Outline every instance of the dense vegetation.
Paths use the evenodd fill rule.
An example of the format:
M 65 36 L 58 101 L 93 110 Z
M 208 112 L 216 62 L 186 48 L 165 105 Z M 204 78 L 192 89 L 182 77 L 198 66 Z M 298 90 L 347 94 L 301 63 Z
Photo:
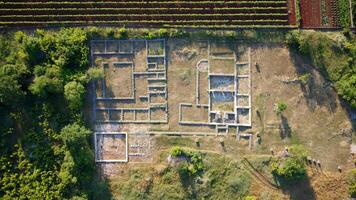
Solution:
M 333 82 L 337 91 L 352 107 L 356 108 L 356 38 L 348 32 L 345 36 L 339 33 L 326 33 L 311 31 L 301 31 L 298 30 L 290 32 L 287 37 L 287 42 L 293 51 L 295 50 L 303 55 L 308 57 L 311 60 L 312 64 L 320 70 L 326 78 Z
M 346 28 L 350 27 L 351 23 L 350 18 L 350 5 L 349 0 L 338 0 L 338 10 L 339 22 L 338 22 L 342 27 Z
M 307 177 L 306 168 L 306 157 L 308 153 L 301 145 L 293 145 L 290 149 L 288 154 L 285 158 L 281 158 L 274 160 L 270 163 L 272 171 L 273 174 L 277 177 L 280 182 L 284 183 L 288 183 L 304 179 Z
M 93 154 L 87 137 L 92 133 L 86 127 L 81 109 L 84 99 L 87 83 L 92 80 L 102 76 L 102 72 L 98 70 L 88 70 L 88 34 L 82 29 L 63 29 L 57 32 L 38 30 L 32 35 L 21 32 L 2 34 L 0 41 L 0 111 L 0 143 L 1 147 L 0 156 L 0 198 L 7 199 L 96 199 L 97 191 L 106 191 L 103 183 L 94 181 L 95 168 Z
M 349 173 L 348 182 L 349 188 L 348 188 L 350 196 L 353 198 L 356 198 L 356 169 L 352 169 Z

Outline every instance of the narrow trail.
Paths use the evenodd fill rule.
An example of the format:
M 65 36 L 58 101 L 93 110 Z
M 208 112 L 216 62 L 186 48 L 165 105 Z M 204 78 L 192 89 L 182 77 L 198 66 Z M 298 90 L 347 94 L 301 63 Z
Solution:
M 246 171 L 251 174 L 252 177 L 256 180 L 262 185 L 274 190 L 279 190 L 279 188 L 278 186 L 274 184 L 270 181 L 262 174 L 255 169 L 252 165 L 247 159 L 248 158 L 243 158 L 241 161 Z

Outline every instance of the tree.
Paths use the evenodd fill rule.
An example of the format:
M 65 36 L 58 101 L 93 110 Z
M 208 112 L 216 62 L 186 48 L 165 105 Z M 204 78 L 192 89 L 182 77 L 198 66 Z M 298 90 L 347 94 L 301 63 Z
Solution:
M 86 140 L 86 139 L 91 133 L 91 131 L 82 126 L 77 123 L 73 123 L 64 127 L 61 131 L 61 138 L 64 143 L 69 147 L 74 148 L 80 148 L 81 146 L 82 145 L 87 143 Z
M 95 169 L 93 153 L 90 148 L 90 146 L 87 140 L 88 136 L 91 135 L 91 131 L 77 123 L 73 123 L 66 126 L 61 130 L 61 134 L 60 136 L 62 140 L 65 145 L 65 147 L 70 153 L 75 164 L 72 170 L 73 177 L 78 177 L 79 182 L 81 186 L 89 187 L 91 183 L 93 173 L 95 172 Z
M 273 170 L 273 173 L 289 181 L 301 180 L 302 179 L 306 177 L 306 171 L 304 162 L 301 161 L 301 160 L 294 157 L 290 157 L 286 159 L 285 159 L 283 163 L 282 162 L 279 166 L 275 166 Z
M 86 72 L 84 76 L 80 77 L 79 81 L 84 84 L 86 84 L 91 81 L 94 81 L 99 80 L 104 78 L 104 70 L 101 68 L 95 67 L 91 67 L 93 68 L 89 68 Z
M 45 71 L 46 71 L 44 75 L 38 76 L 36 76 L 33 82 L 30 86 L 30 88 L 29 88 L 32 93 L 41 97 L 46 97 L 50 94 L 54 94 L 59 93 L 63 91 L 63 85 L 61 77 L 61 71 L 59 67 L 55 66 L 47 67 L 46 67 Z
M 64 87 L 64 95 L 67 101 L 68 101 L 69 107 L 70 108 L 74 110 L 80 109 L 83 103 L 83 96 L 85 93 L 85 87 L 80 83 L 76 81 L 74 81 L 67 83 Z
M 0 68 L 0 104 L 9 105 L 13 104 L 13 103 L 18 101 L 19 99 L 23 97 L 24 93 L 21 89 L 21 86 L 18 80 L 20 76 L 16 70 L 16 66 L 14 65 L 5 65 L 1 67 Z
M 338 95 L 339 93 L 343 98 L 349 102 L 353 108 L 356 108 L 356 74 L 352 74 L 344 76 L 337 82 Z
M 288 181 L 296 181 L 304 179 L 307 175 L 305 167 L 305 161 L 308 154 L 308 152 L 303 146 L 299 145 L 293 145 L 290 149 L 290 156 L 286 158 L 284 158 L 280 161 L 275 161 L 271 162 L 271 165 L 272 173 L 282 179 Z

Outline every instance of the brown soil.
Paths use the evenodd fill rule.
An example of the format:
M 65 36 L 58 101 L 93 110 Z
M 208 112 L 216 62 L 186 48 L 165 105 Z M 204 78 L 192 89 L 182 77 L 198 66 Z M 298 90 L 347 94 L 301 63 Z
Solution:
M 114 135 L 97 135 L 98 145 L 97 147 L 99 155 L 99 159 L 104 160 L 122 160 L 126 159 L 126 138 L 122 135 L 118 136 Z
M 237 86 L 238 95 L 239 94 L 248 94 L 250 93 L 249 84 L 249 79 L 247 78 L 238 78 L 237 83 L 238 81 Z
M 134 59 L 133 57 L 134 67 L 135 71 L 142 72 L 147 70 L 147 59 L 146 61 L 147 54 L 146 43 L 144 42 L 134 42 Z
M 199 72 L 199 104 L 208 104 L 208 99 L 209 95 L 208 90 L 208 73 L 206 72 Z
M 154 121 L 162 121 L 166 119 L 166 115 L 165 108 L 151 108 L 151 120 Z
M 208 108 L 204 107 L 200 107 L 192 106 L 193 107 L 187 106 L 182 106 L 182 121 L 186 121 L 201 122 L 207 123 L 208 121 L 209 114 L 208 113 Z
M 259 70 L 252 66 L 252 104 L 253 108 L 252 121 L 253 130 L 259 131 L 262 135 L 262 145 L 266 150 L 272 147 L 282 149 L 285 145 L 293 143 L 300 143 L 305 145 L 310 151 L 312 156 L 321 161 L 324 167 L 329 170 L 337 170 L 337 165 L 341 165 L 347 162 L 350 149 L 347 137 L 332 137 L 339 132 L 341 127 L 350 127 L 351 123 L 348 117 L 347 111 L 340 101 L 335 91 L 330 87 L 325 87 L 326 80 L 308 63 L 297 56 L 291 55 L 287 48 L 283 46 L 263 46 L 255 45 L 252 49 L 252 63 L 258 62 Z M 289 79 L 292 80 L 298 78 L 299 74 L 310 73 L 312 77 L 310 85 L 305 87 L 298 83 L 285 83 L 281 80 Z M 282 116 L 278 116 L 274 109 L 274 105 L 281 101 L 286 102 L 287 108 Z M 272 125 L 277 127 L 282 123 L 288 127 L 289 135 L 285 137 L 281 135 L 278 129 L 268 127 Z
M 235 72 L 235 63 L 233 59 L 210 59 L 209 61 L 210 69 L 210 73 L 215 73 L 220 74 L 218 73 L 229 74 L 234 74 Z

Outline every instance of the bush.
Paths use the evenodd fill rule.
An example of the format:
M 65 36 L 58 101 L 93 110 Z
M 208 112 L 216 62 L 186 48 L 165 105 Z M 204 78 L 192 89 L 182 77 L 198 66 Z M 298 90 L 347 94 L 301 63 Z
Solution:
M 17 70 L 17 66 L 13 65 L 5 65 L 0 67 L 0 104 L 8 105 L 12 105 L 15 101 L 16 102 L 23 97 L 25 93 L 21 90 L 21 86 L 19 81 L 20 75 Z
M 83 97 L 86 91 L 84 86 L 80 83 L 76 81 L 74 81 L 67 83 L 64 87 L 64 95 L 66 99 L 68 102 L 69 108 L 76 110 L 80 109 L 83 104 Z
M 92 67 L 93 68 L 89 68 L 85 74 L 85 75 L 81 77 L 79 81 L 84 84 L 86 84 L 91 81 L 94 81 L 99 80 L 104 78 L 104 70 L 102 68 Z
M 230 192 L 231 193 L 237 195 L 238 197 L 242 197 L 246 195 L 249 190 L 250 184 L 250 178 L 243 174 L 239 174 L 237 175 L 232 175 L 228 178 L 227 182 L 228 188 L 227 188 Z
M 184 154 L 184 150 L 180 147 L 173 147 L 170 152 L 170 154 L 174 157 L 183 156 Z
M 63 80 L 61 78 L 61 71 L 59 67 L 54 66 L 52 67 L 46 67 L 45 72 L 45 74 L 40 76 L 36 76 L 33 82 L 30 86 L 29 88 L 32 93 L 41 97 L 46 97 L 50 94 L 54 94 L 61 93 L 63 90 L 63 83 L 62 85 Z
M 304 74 L 299 77 L 300 82 L 304 85 L 307 85 L 308 84 L 311 77 L 311 74 L 310 73 L 306 73 Z
M 277 114 L 281 114 L 283 112 L 287 109 L 287 105 L 283 102 L 278 102 L 277 105 Z
M 289 149 L 290 153 L 294 156 L 302 160 L 303 161 L 305 161 L 306 160 L 308 155 L 309 155 L 309 151 L 302 145 L 292 145 Z
M 277 176 L 287 181 L 296 181 L 301 180 L 305 178 L 307 174 L 306 172 L 305 165 L 304 161 L 296 157 L 289 157 L 281 162 L 273 162 L 271 163 L 272 173 Z
M 287 181 L 294 181 L 301 180 L 305 178 L 307 174 L 306 172 L 305 165 L 306 159 L 309 154 L 308 150 L 302 145 L 293 145 L 289 148 L 290 156 L 285 159 L 283 159 L 280 161 L 275 160 L 270 164 L 272 171 L 273 174 Z
M 204 166 L 203 164 L 203 160 L 202 155 L 200 152 L 187 151 L 185 150 L 180 147 L 173 147 L 170 152 L 171 156 L 175 157 L 182 156 L 186 157 L 188 159 L 189 163 L 187 163 L 179 167 L 182 172 L 186 170 L 188 170 L 191 176 L 199 175 L 202 171 Z
M 258 199 L 254 196 L 247 196 L 243 199 L 246 200 L 256 200 Z
M 349 193 L 352 198 L 356 198 L 356 169 L 352 169 L 349 173 L 349 177 L 348 180 L 349 178 L 348 189 Z

